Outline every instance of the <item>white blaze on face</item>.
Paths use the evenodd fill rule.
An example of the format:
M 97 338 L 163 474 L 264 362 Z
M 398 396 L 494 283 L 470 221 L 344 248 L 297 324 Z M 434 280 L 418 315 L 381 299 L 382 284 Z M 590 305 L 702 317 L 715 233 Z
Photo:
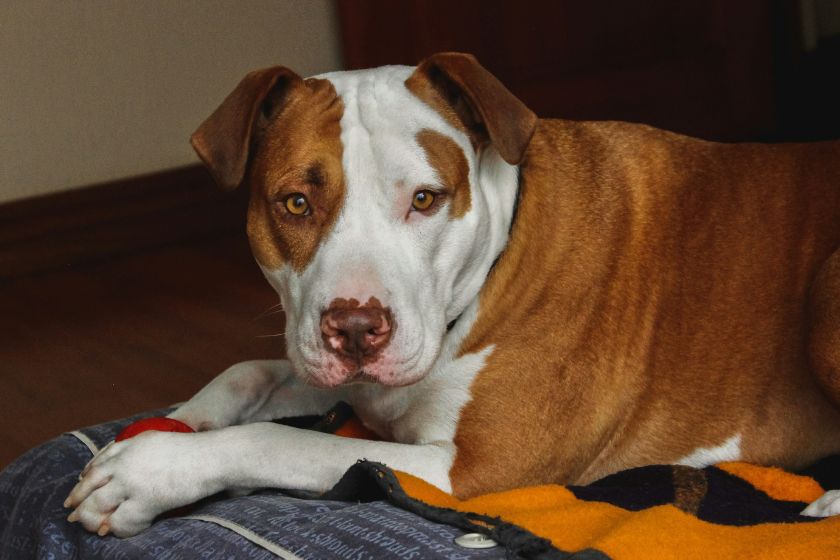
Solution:
M 308 265 L 299 273 L 285 265 L 277 270 L 263 270 L 279 294 L 287 315 L 286 333 L 288 353 L 299 374 L 318 385 L 334 387 L 362 369 L 369 379 L 388 385 L 407 385 L 420 379 L 429 371 L 439 354 L 447 326 L 474 300 L 493 262 L 506 241 L 516 194 L 517 169 L 503 162 L 492 148 L 485 150 L 479 162 L 467 136 L 450 125 L 442 116 L 414 96 L 403 84 L 414 68 L 393 66 L 361 71 L 332 73 L 317 77 L 331 81 L 345 106 L 341 123 L 342 160 L 346 195 L 337 220 Z M 374 362 L 354 367 L 326 348 L 320 325 L 322 312 L 338 299 L 366 302 L 373 297 L 391 312 L 394 326 L 390 341 Z M 430 216 L 411 209 L 416 191 L 446 187 L 416 138 L 423 129 L 446 135 L 462 150 L 468 164 L 471 202 L 469 211 L 459 217 L 451 216 L 446 204 Z

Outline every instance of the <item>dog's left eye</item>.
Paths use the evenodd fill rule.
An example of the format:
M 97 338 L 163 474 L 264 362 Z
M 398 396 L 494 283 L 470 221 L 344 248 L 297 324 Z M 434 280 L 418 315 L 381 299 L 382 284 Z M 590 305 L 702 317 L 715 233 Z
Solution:
M 429 190 L 422 190 L 415 193 L 412 204 L 412 208 L 418 211 L 423 211 L 429 209 L 435 201 L 435 193 Z
M 310 208 L 308 201 L 304 195 L 300 193 L 294 193 L 287 196 L 284 201 L 284 205 L 288 212 L 294 215 L 304 215 L 309 212 Z

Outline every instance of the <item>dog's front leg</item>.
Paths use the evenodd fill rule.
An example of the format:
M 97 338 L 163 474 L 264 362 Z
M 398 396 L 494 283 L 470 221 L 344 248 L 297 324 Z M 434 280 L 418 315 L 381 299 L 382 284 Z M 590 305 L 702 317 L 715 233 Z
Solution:
M 449 472 L 454 456 L 454 444 L 448 441 L 412 444 L 354 439 L 267 423 L 233 427 L 219 432 L 225 441 L 221 447 L 229 454 L 224 470 L 226 483 L 249 488 L 277 487 L 320 492 L 330 489 L 350 467 L 360 459 L 382 462 L 392 468 L 407 472 L 425 480 L 447 492 L 451 491 Z
M 86 529 L 104 534 L 110 531 L 119 536 L 131 536 L 148 527 L 156 516 L 163 512 L 231 487 L 244 488 L 274 487 L 318 491 L 327 490 L 337 482 L 343 473 L 359 459 L 375 460 L 422 478 L 446 491 L 451 489 L 448 473 L 455 450 L 450 442 L 416 445 L 358 440 L 262 422 L 195 434 L 151 432 L 109 446 L 93 460 L 68 498 L 65 506 L 76 508 L 70 517 L 71 521 L 81 521 Z
M 340 391 L 321 389 L 304 384 L 294 373 L 288 360 L 261 360 L 244 362 L 232 366 L 218 376 L 169 416 L 187 424 L 197 431 L 202 431 L 292 416 L 324 413 L 342 398 Z

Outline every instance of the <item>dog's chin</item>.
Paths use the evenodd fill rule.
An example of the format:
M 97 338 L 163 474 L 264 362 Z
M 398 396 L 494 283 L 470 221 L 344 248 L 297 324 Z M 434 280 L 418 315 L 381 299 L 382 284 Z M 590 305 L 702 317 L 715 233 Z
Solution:
M 365 369 L 359 369 L 340 373 L 326 370 L 314 372 L 306 376 L 305 380 L 307 384 L 320 388 L 325 389 L 356 385 L 380 385 L 386 387 L 403 387 L 415 384 L 425 377 L 426 373 L 405 372 L 401 373 L 389 372 L 382 374 L 376 374 Z
M 371 384 L 376 384 L 389 387 L 401 387 L 411 385 L 418 382 L 424 377 L 423 375 L 405 376 L 390 376 L 382 378 L 373 375 L 364 370 L 360 370 L 348 376 L 342 385 Z

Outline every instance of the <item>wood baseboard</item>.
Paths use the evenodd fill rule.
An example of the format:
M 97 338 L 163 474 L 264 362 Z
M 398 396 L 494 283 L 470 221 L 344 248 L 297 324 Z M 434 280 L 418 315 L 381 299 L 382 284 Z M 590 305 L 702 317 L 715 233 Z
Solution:
M 215 187 L 212 179 L 202 166 L 195 165 L 94 186 L 0 205 L 0 280 L 27 275 L 191 240 L 244 230 L 245 210 L 248 195 L 244 192 L 226 193 Z

